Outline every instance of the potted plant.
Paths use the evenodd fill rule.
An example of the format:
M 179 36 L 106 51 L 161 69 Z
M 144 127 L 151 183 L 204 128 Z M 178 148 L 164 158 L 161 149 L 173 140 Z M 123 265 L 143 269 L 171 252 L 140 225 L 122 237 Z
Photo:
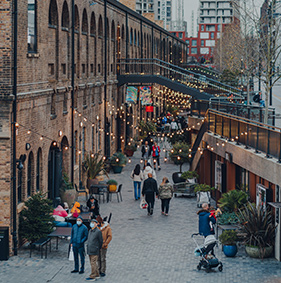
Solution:
M 111 167 L 112 168 L 114 173 L 121 173 L 123 168 L 126 164 L 127 163 L 127 159 L 125 155 L 121 152 L 117 152 L 111 156 L 109 160 Z
M 223 246 L 223 250 L 224 254 L 228 257 L 234 257 L 237 253 L 237 244 L 236 246 L 237 238 L 237 232 L 234 230 L 224 230 L 220 236 L 219 235 L 219 239 L 221 243 Z
M 97 178 L 99 175 L 103 175 L 104 173 L 107 177 L 108 175 L 106 171 L 106 164 L 104 159 L 101 153 L 101 151 L 100 151 L 96 153 L 91 152 L 85 156 L 85 160 L 83 163 L 83 169 L 85 173 L 86 171 L 87 177 L 87 188 L 89 189 L 92 184 L 96 184 L 99 182 Z
M 231 213 L 234 212 L 234 213 L 238 211 L 239 209 L 243 209 L 248 200 L 248 195 L 244 191 L 235 189 L 223 194 L 219 201 L 218 200 L 219 206 L 223 211 Z
M 269 210 L 264 208 L 260 205 L 257 207 L 249 202 L 245 206 L 244 204 L 244 209 L 239 211 L 238 215 L 242 232 L 245 236 L 244 242 L 246 245 L 246 250 L 247 254 L 251 257 L 258 258 L 262 258 L 269 257 L 272 255 L 275 236 L 275 231 L 274 218 Z
M 73 186 L 73 184 L 69 181 L 69 177 L 67 173 L 64 172 L 63 175 L 62 181 L 62 185 L 60 189 L 60 193 L 61 201 L 63 202 L 67 202 L 69 206 L 74 203 L 77 197 L 77 192 Z
M 156 132 L 156 127 L 155 123 L 151 122 L 153 121 L 148 121 L 140 120 L 139 123 L 138 128 L 139 126 L 139 137 L 142 139 L 146 137 L 148 135 Z
M 32 244 L 41 238 L 45 238 L 48 234 L 52 232 L 54 225 L 53 223 L 54 219 L 52 215 L 53 210 L 52 201 L 48 199 L 46 199 L 46 195 L 41 193 L 37 193 L 29 198 L 25 203 L 25 208 L 21 211 L 19 219 L 19 235 L 23 238 L 27 240 Z
M 174 143 L 173 147 L 170 152 L 170 158 L 176 165 L 180 165 L 180 172 L 182 172 L 182 165 L 185 163 L 189 163 L 190 161 L 191 156 L 190 151 L 190 145 L 184 142 L 179 142 L 175 144 Z
M 133 144 L 129 143 L 125 146 L 124 150 L 124 154 L 125 153 L 127 157 L 132 157 L 134 153 L 137 149 L 137 147 Z
M 199 176 L 197 172 L 195 171 L 186 171 L 182 173 L 181 177 L 185 179 L 190 183 L 196 183 L 196 179 L 200 177 Z
M 107 181 L 107 183 L 109 186 L 109 191 L 111 192 L 115 192 L 117 190 L 117 186 L 118 184 L 116 180 L 111 179 Z
M 211 196 L 211 191 L 215 190 L 215 188 L 210 186 L 211 185 L 203 184 L 197 184 L 195 187 L 194 192 L 196 193 L 197 197 L 197 207 L 201 207 L 203 203 L 208 203 L 209 205 Z

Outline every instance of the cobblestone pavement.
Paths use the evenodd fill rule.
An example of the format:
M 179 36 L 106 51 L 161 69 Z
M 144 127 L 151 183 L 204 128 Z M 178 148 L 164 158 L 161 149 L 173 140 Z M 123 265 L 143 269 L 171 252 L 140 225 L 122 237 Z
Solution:
M 242 247 L 240 247 L 238 254 L 235 258 L 227 258 L 222 254 L 221 247 L 216 248 L 216 255 L 223 262 L 224 268 L 222 273 L 217 270 L 207 273 L 203 270 L 197 271 L 196 267 L 200 258 L 194 256 L 195 243 L 191 239 L 190 235 L 197 232 L 198 228 L 197 210 L 195 198 L 178 197 L 172 199 L 169 217 L 160 214 L 160 201 L 156 199 L 155 215 L 148 217 L 146 211 L 139 209 L 139 201 L 134 201 L 132 181 L 129 176 L 135 164 L 139 162 L 140 152 L 138 151 L 132 159 L 132 162 L 125 167 L 122 174 L 109 175 L 123 185 L 123 201 L 118 203 L 114 194 L 112 201 L 108 203 L 101 203 L 101 215 L 105 216 L 112 212 L 111 226 L 113 231 L 113 239 L 109 246 L 107 261 L 107 272 L 106 277 L 99 279 L 100 282 L 128 283 L 133 282 L 147 282 L 160 283 L 176 282 L 180 283 L 191 282 L 281 282 L 281 263 L 273 259 L 258 260 L 247 257 Z M 22 283 L 29 282 L 76 282 L 83 282 L 90 272 L 89 261 L 86 257 L 86 272 L 82 275 L 69 273 L 73 268 L 73 262 L 68 261 L 67 256 L 68 240 L 62 239 L 59 244 L 59 251 L 54 250 L 55 244 L 52 245 L 53 249 L 46 259 L 40 259 L 39 252 L 34 252 L 31 259 L 27 250 L 21 249 L 18 257 L 12 257 L 7 261 L 0 262 L 0 282 L 18 282 Z M 161 171 L 157 171 L 158 183 L 164 176 L 168 176 L 170 180 L 173 172 L 178 171 L 178 167 L 170 163 L 164 163 Z M 80 196 L 80 200 L 84 200 L 84 196 Z

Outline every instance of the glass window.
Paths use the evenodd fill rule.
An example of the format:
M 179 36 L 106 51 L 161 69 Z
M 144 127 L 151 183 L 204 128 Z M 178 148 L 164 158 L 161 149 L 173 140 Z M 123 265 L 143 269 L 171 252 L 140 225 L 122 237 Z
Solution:
M 191 54 L 197 54 L 197 48 L 191 48 Z
M 192 40 L 192 46 L 197 46 L 197 41 L 196 40 Z
M 87 128 L 83 127 L 82 132 L 82 161 L 84 161 L 85 155 L 85 148 L 86 140 L 85 133 L 86 135 L 85 131 L 86 133 L 86 129 Z
M 201 46 L 204 46 L 204 40 L 201 40 Z
M 77 131 L 75 131 L 74 136 L 74 144 L 75 142 L 74 151 L 74 164 L 77 164 L 77 155 L 78 141 Z
M 201 25 L 201 31 L 204 31 L 204 25 Z
M 22 202 L 22 186 L 23 174 L 23 170 L 18 170 L 18 203 Z
M 36 179 L 36 190 L 39 191 L 40 189 L 40 185 L 41 187 L 40 183 L 41 173 L 41 149 L 38 150 L 37 159 L 37 164 Z
M 29 155 L 28 166 L 27 182 L 27 196 L 29 197 L 31 194 L 31 181 L 32 183 L 31 177 L 32 179 L 31 174 L 32 174 L 31 169 L 32 163 L 31 165 L 32 161 L 31 158 L 31 154 Z
M 214 39 L 214 33 L 212 31 L 211 35 L 211 39 Z
M 28 52 L 37 52 L 37 36 L 36 31 L 37 33 L 36 26 L 36 0 L 28 0 L 28 28 L 27 32 L 28 36 L 27 40 L 28 42 Z
M 183 33 L 180 32 L 179 34 L 179 38 L 182 39 L 183 37 Z

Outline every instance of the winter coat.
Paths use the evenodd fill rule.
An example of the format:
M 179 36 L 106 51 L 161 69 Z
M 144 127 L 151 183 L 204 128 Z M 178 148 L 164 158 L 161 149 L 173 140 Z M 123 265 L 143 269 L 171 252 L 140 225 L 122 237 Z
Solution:
M 150 173 L 152 174 L 152 178 L 156 180 L 156 175 L 155 170 L 153 170 L 150 166 L 146 166 L 143 172 L 143 178 L 145 181 L 148 177 L 149 172 Z
M 94 216 L 98 216 L 99 214 L 99 207 L 98 200 L 94 199 L 94 200 L 93 204 L 90 199 L 87 202 L 87 206 L 89 207 L 89 211 L 92 212 L 93 212 Z
M 131 179 L 132 177 L 133 181 L 140 182 L 143 180 L 143 173 L 141 170 L 139 175 L 134 174 L 134 169 L 131 174 Z
M 102 248 L 105 249 L 109 248 L 108 247 L 108 245 L 112 239 L 112 231 L 110 226 L 108 222 L 103 222 L 105 223 L 102 223 L 100 227 L 98 225 L 98 229 L 102 232 L 103 242 Z
M 174 130 L 178 130 L 178 124 L 174 121 L 172 122 L 171 123 L 171 129 Z
M 160 151 L 161 151 L 159 146 L 155 147 L 154 145 L 152 148 L 153 154 L 152 152 L 152 157 L 155 157 L 160 156 Z M 158 149 L 158 155 L 156 155 L 156 149 Z
M 83 224 L 82 223 L 79 227 L 76 223 L 75 225 L 73 225 L 71 232 L 71 239 L 70 243 L 74 246 L 79 247 L 83 246 L 84 244 L 87 239 L 88 235 L 88 231 L 87 227 Z
M 199 215 L 199 233 L 204 236 L 207 237 L 207 236 L 212 234 L 211 229 L 210 222 L 212 222 L 214 224 L 217 222 L 213 216 L 210 217 L 211 213 L 209 211 L 205 210 L 201 210 L 196 213 Z
M 159 188 L 159 198 L 162 199 L 168 199 L 172 198 L 173 194 L 173 188 L 172 184 L 168 183 L 167 183 L 163 185 L 160 185 Z
M 148 146 L 144 145 L 143 145 L 141 150 L 142 154 L 142 157 L 147 157 L 148 159 L 151 155 L 151 146 L 147 145 Z
M 98 255 L 100 250 L 102 247 L 103 242 L 102 233 L 98 228 L 93 228 L 95 229 L 91 229 L 88 234 L 87 252 L 88 255 Z
M 156 193 L 156 195 L 160 194 L 158 193 L 157 182 L 156 180 L 152 178 L 149 178 L 145 180 L 143 186 L 142 191 L 142 195 L 152 194 Z

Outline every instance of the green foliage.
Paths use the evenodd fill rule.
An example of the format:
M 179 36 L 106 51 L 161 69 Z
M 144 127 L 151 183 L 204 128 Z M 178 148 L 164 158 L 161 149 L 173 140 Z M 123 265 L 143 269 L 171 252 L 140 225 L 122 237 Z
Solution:
M 87 177 L 91 179 L 95 179 L 98 175 L 102 174 L 108 175 L 105 169 L 106 169 L 106 164 L 101 153 L 101 151 L 98 152 L 94 154 L 91 152 L 85 156 L 85 160 L 83 163 L 83 170 L 87 173 Z
M 226 245 L 235 245 L 238 238 L 237 236 L 237 232 L 233 230 L 224 230 L 220 236 L 219 235 L 219 239 L 221 243 L 221 244 Z
M 240 74 L 240 71 L 238 70 L 230 71 L 232 70 L 225 69 L 222 73 L 219 80 L 223 83 L 236 87 L 238 86 Z
M 256 246 L 260 248 L 263 255 L 263 248 L 274 245 L 275 234 L 275 230 L 274 219 L 270 210 L 264 210 L 262 206 L 257 207 L 249 202 L 245 206 L 244 204 L 244 209 L 239 211 L 238 215 L 242 232 L 246 235 L 245 238 L 245 244 L 252 246 Z
M 215 190 L 215 187 L 211 187 L 210 185 L 204 184 L 197 184 L 194 189 L 194 191 L 195 193 L 200 192 L 210 192 Z
M 168 104 L 168 105 L 165 106 L 165 108 L 166 112 L 170 112 L 171 115 L 175 118 L 178 114 L 179 108 L 173 106 Z
M 126 165 L 127 161 L 127 159 L 125 155 L 121 152 L 117 152 L 115 153 L 110 157 L 109 162 L 111 166 L 120 166 L 122 167 Z
M 190 162 L 190 153 L 189 148 L 190 150 L 190 145 L 186 143 L 182 142 L 178 142 L 173 145 L 173 147 L 170 152 L 170 158 L 176 165 L 180 165 L 180 172 L 181 170 L 182 166 L 185 162 L 186 163 Z
M 132 144 L 128 145 L 130 144 L 128 144 L 126 145 L 124 150 L 126 151 L 127 150 L 134 151 L 134 153 L 137 149 L 136 145 Z
M 189 132 L 187 131 L 183 131 L 183 133 L 181 132 L 177 132 L 171 133 L 171 134 L 167 136 L 168 142 L 172 144 L 172 145 L 178 142 L 185 142 L 189 140 Z
M 144 137 L 148 135 L 150 133 L 152 134 L 156 132 L 156 127 L 155 123 L 154 123 L 151 121 L 147 121 L 141 120 L 140 122 L 139 120 L 139 124 L 140 134 L 143 138 Z
M 69 181 L 69 177 L 67 173 L 64 172 L 63 175 L 62 181 L 62 185 L 60 189 L 63 191 L 69 190 L 73 189 L 73 184 Z
M 54 226 L 53 221 L 54 220 L 52 214 L 53 209 L 51 200 L 45 198 L 45 194 L 37 193 L 28 199 L 25 203 L 25 207 L 20 214 L 19 223 L 19 234 L 22 238 L 26 239 L 32 243 L 40 239 L 40 238 L 47 237 L 48 234 L 52 232 L 53 226 Z
M 117 187 L 118 184 L 116 180 L 111 179 L 107 181 L 107 184 L 110 185 L 116 185 Z
M 186 171 L 182 173 L 181 178 L 188 180 L 187 179 L 199 178 L 199 176 L 197 172 L 195 171 Z
M 221 198 L 218 202 L 219 202 L 219 207 L 223 210 L 227 212 L 235 212 L 239 209 L 243 208 L 245 203 L 247 203 L 248 197 L 247 193 L 243 192 L 245 191 L 237 190 L 232 190 L 227 193 L 223 194 Z
M 231 225 L 239 223 L 239 219 L 236 213 L 234 212 L 223 212 L 218 218 L 218 224 L 223 225 Z

